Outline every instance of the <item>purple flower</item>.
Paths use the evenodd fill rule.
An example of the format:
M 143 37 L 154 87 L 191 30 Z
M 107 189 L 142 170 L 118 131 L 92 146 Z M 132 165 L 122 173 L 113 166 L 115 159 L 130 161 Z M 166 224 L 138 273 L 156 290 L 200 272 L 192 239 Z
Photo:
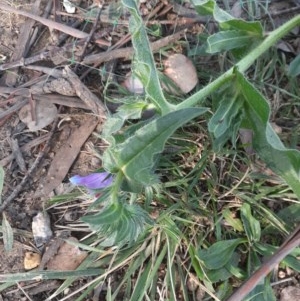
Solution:
M 108 186 L 113 182 L 113 178 L 109 173 L 105 172 L 100 172 L 102 173 L 93 173 L 86 176 L 82 176 L 76 175 L 70 178 L 70 182 L 74 185 L 83 186 L 87 188 L 88 189 L 100 189 L 104 188 Z

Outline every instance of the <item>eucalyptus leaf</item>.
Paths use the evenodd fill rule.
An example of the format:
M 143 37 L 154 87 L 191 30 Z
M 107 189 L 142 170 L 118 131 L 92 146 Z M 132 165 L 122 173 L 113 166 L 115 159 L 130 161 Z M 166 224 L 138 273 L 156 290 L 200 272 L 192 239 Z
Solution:
M 215 243 L 207 249 L 200 249 L 198 252 L 198 256 L 199 258 L 203 263 L 207 269 L 211 269 L 214 270 L 219 269 L 225 266 L 229 261 L 232 257 L 234 251 L 238 245 L 245 242 L 245 239 L 241 238 L 238 239 L 226 240 L 219 241 Z
M 137 130 L 133 136 L 128 138 L 125 142 L 107 149 L 104 155 L 104 168 L 112 173 L 123 173 L 125 183 L 123 187 L 133 192 L 139 192 L 143 186 L 148 186 L 158 182 L 157 178 L 152 171 L 155 164 L 156 155 L 163 151 L 166 141 L 175 131 L 178 128 L 192 119 L 208 111 L 206 108 L 186 108 L 188 109 L 178 110 L 153 120 L 143 127 Z

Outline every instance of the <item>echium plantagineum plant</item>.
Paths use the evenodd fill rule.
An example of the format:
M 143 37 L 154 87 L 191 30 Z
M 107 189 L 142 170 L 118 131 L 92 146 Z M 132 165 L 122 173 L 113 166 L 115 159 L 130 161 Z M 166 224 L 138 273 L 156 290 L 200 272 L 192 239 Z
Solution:
M 208 115 L 209 108 L 199 107 L 208 96 L 220 89 L 225 89 L 224 97 L 220 99 L 218 107 L 208 121 L 208 128 L 215 140 L 215 145 L 221 147 L 230 138 L 234 140 L 239 127 L 249 129 L 254 133 L 253 146 L 255 150 L 271 169 L 284 179 L 300 199 L 300 183 L 299 179 L 300 165 L 300 152 L 294 149 L 286 149 L 269 123 L 270 107 L 264 96 L 248 81 L 243 74 L 254 62 L 259 57 L 288 33 L 291 29 L 300 24 L 300 14 L 266 36 L 260 22 L 247 22 L 233 17 L 218 7 L 215 1 L 193 1 L 196 10 L 201 14 L 210 14 L 219 25 L 220 31 L 207 39 L 206 46 L 206 53 L 215 53 L 227 50 L 234 50 L 235 55 L 242 58 L 234 66 L 200 90 L 177 105 L 168 102 L 161 87 L 152 52 L 150 48 L 146 30 L 135 0 L 123 0 L 122 3 L 131 14 L 129 27 L 135 52 L 133 63 L 133 71 L 143 84 L 145 88 L 145 98 L 133 104 L 123 104 L 117 113 L 108 118 L 101 136 L 110 143 L 103 156 L 103 166 L 107 173 L 100 175 L 99 187 L 89 187 L 77 177 L 72 180 L 75 184 L 82 184 L 92 189 L 105 187 L 102 199 L 104 205 L 98 214 L 85 216 L 83 220 L 89 224 L 94 230 L 114 238 L 110 242 L 117 244 L 129 243 L 137 239 L 138 235 L 151 220 L 143 209 L 135 203 L 137 194 L 142 192 L 145 187 L 151 186 L 159 182 L 154 169 L 157 158 L 164 148 L 166 141 L 177 129 L 191 120 L 205 113 Z M 127 119 L 138 119 L 146 109 L 156 110 L 156 115 L 148 121 L 142 120 L 132 126 L 121 129 Z

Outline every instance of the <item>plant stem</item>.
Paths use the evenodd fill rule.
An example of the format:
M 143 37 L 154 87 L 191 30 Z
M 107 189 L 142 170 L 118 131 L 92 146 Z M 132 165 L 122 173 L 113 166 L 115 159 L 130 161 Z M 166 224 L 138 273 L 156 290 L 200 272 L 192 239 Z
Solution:
M 175 110 L 192 107 L 197 103 L 202 101 L 209 95 L 220 87 L 234 77 L 234 68 L 238 69 L 240 73 L 244 73 L 254 62 L 260 56 L 271 47 L 275 44 L 290 31 L 296 26 L 300 24 L 300 15 L 293 18 L 278 28 L 273 31 L 266 37 L 264 41 L 249 53 L 234 66 L 227 71 L 215 80 L 193 95 L 181 103 L 176 106 Z

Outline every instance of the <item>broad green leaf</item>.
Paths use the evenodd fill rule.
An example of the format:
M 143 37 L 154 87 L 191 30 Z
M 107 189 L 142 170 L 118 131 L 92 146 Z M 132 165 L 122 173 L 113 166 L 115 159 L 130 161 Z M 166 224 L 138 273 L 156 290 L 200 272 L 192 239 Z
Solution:
M 232 212 L 228 209 L 226 209 L 222 211 L 222 214 L 227 223 L 234 228 L 234 230 L 238 231 L 239 232 L 243 232 L 244 230 L 241 220 L 238 218 L 233 218 L 232 216 Z
M 145 228 L 146 225 L 152 224 L 152 221 L 146 212 L 140 207 L 136 205 L 129 205 L 123 200 L 121 199 L 115 202 L 114 202 L 106 207 L 100 212 L 94 215 L 88 215 L 81 218 L 84 222 L 88 223 L 91 229 L 99 234 L 103 235 L 108 238 L 101 244 L 106 246 L 117 245 L 121 246 L 127 243 L 129 244 L 136 240 L 141 233 Z
M 210 120 L 208 124 L 208 130 L 213 134 L 215 138 L 218 138 L 225 134 L 231 126 L 236 117 L 240 111 L 243 104 L 243 100 L 238 97 L 238 94 L 234 95 L 226 95 L 221 99 L 220 104 L 216 112 Z
M 300 197 L 300 180 L 299 176 L 300 172 L 300 151 L 293 149 L 286 149 L 276 133 L 271 126 L 269 122 L 270 108 L 268 103 L 261 93 L 254 88 L 245 78 L 245 77 L 237 71 L 237 77 L 240 87 L 241 92 L 245 100 L 244 109 L 245 119 L 244 121 L 245 127 L 252 129 L 254 133 L 253 142 L 253 147 L 259 155 L 273 171 L 283 178 L 286 182 L 291 187 L 299 199 Z
M 295 223 L 300 223 L 300 204 L 298 203 L 294 204 L 293 204 L 279 211 L 278 216 L 279 217 L 285 222 L 290 225 L 297 224 Z
M 213 283 L 219 282 L 220 281 L 224 281 L 228 279 L 232 276 L 232 273 L 229 271 L 233 268 L 237 268 L 238 266 L 239 261 L 240 257 L 238 253 L 234 252 L 233 252 L 231 257 L 229 261 L 222 267 L 218 269 L 204 271 L 210 281 Z
M 219 8 L 214 0 L 191 0 L 194 5 L 197 12 L 201 15 L 213 15 L 214 19 L 218 22 L 223 22 L 234 19 L 233 18 L 233 17 L 225 11 Z
M 225 51 L 237 48 L 241 48 L 247 46 L 251 47 L 254 37 L 250 35 L 249 34 L 249 33 L 245 31 L 233 30 L 229 30 L 227 31 L 222 31 L 215 34 L 214 34 L 207 39 L 207 46 L 206 51 L 209 53 L 215 53 L 223 51 Z
M 295 77 L 299 75 L 300 73 L 300 54 L 298 54 L 294 60 L 290 63 L 288 70 L 288 76 Z
M 104 165 L 106 169 L 112 173 L 116 173 L 120 172 L 124 177 L 124 188 L 136 192 L 141 190 L 142 186 L 149 186 L 157 181 L 156 176 L 151 172 L 155 164 L 156 155 L 163 151 L 166 141 L 175 131 L 178 128 L 192 119 L 208 111 L 206 108 L 190 108 L 186 109 L 175 111 L 151 121 L 143 127 L 137 130 L 133 136 L 128 138 L 125 142 L 114 147 L 108 148 L 104 155 Z
M 257 286 L 256 285 L 253 289 L 243 300 L 246 301 L 276 301 L 270 282 L 268 278 L 264 278 Z
M 107 140 L 111 140 L 110 139 L 113 133 L 115 133 L 121 129 L 124 124 L 126 120 L 133 119 L 140 119 L 142 115 L 142 113 L 145 109 L 147 107 L 147 103 L 142 101 L 137 101 L 137 102 L 126 104 L 124 104 L 120 106 L 115 114 L 107 119 L 104 125 L 101 136 Z
M 199 258 L 208 269 L 219 269 L 225 266 L 231 258 L 234 251 L 239 244 L 246 242 L 246 240 L 242 238 L 238 238 L 240 239 L 236 239 L 219 241 L 215 243 L 207 249 L 200 249 L 198 252 L 198 256 Z
M 156 69 L 153 54 L 149 42 L 143 20 L 139 14 L 139 10 L 137 6 L 137 2 L 133 0 L 122 0 L 123 4 L 130 11 L 131 15 L 129 24 L 129 28 L 131 33 L 131 38 L 135 54 L 134 56 L 133 67 L 134 74 L 139 78 L 145 88 L 145 92 L 151 101 L 162 114 L 169 112 L 172 106 L 165 98 L 160 84 L 159 79 L 158 73 Z
M 261 235 L 261 229 L 260 224 L 258 220 L 254 218 L 251 212 L 251 208 L 249 204 L 245 203 L 244 203 L 240 209 L 241 213 L 241 217 L 244 227 L 244 229 L 248 238 L 251 243 L 255 242 L 260 241 Z
M 224 30 L 236 30 L 244 32 L 246 32 L 250 35 L 251 35 L 262 38 L 263 36 L 263 28 L 261 24 L 261 22 L 257 21 L 253 22 L 247 21 L 245 21 L 241 19 L 235 19 L 231 20 L 220 23 L 220 27 Z
M 196 11 L 201 15 L 212 15 L 214 10 L 215 5 L 215 1 L 213 0 L 193 0 L 191 1 L 195 7 Z
M 1 197 L 3 188 L 5 173 L 3 168 L 0 164 L 0 205 L 2 202 Z
M 13 231 L 4 213 L 3 212 L 2 229 L 3 235 L 3 239 L 4 247 L 6 251 L 11 251 L 13 247 L 13 239 L 14 241 Z

